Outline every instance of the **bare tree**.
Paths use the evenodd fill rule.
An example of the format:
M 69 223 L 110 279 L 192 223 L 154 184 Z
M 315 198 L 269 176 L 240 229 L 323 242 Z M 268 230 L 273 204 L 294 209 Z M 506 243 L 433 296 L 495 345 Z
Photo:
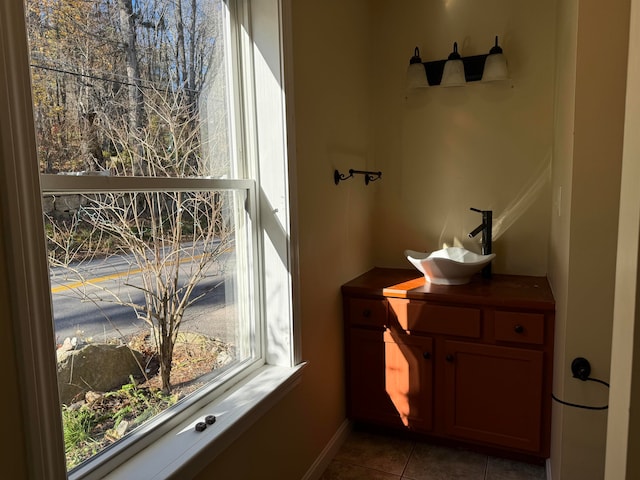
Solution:
M 32 59 L 32 82 L 41 171 L 45 173 L 103 170 L 112 151 L 108 137 L 102 136 L 97 120 L 102 115 L 128 118 L 130 129 L 144 127 L 148 121 L 145 102 L 145 92 L 148 88 L 169 89 L 185 96 L 193 111 L 197 110 L 202 89 L 209 74 L 219 74 L 223 37 L 221 0 L 26 0 L 28 25 Z M 137 176 L 146 167 L 140 166 Z
M 232 230 L 220 214 L 226 199 L 217 192 L 147 192 L 132 194 L 105 194 L 92 198 L 83 210 L 83 218 L 98 232 L 112 235 L 118 238 L 123 251 L 131 255 L 132 268 L 140 274 L 141 283 L 127 283 L 143 292 L 144 304 L 133 302 L 118 292 L 100 287 L 112 302 L 133 308 L 138 318 L 147 323 L 151 329 L 158 352 L 163 390 L 170 392 L 173 352 L 185 310 L 201 297 L 193 296 L 194 288 L 210 271 L 232 243 Z
M 145 191 L 86 195 L 75 220 L 67 223 L 66 230 L 57 223 L 50 231 L 50 242 L 58 248 L 60 255 L 54 262 L 101 292 L 99 300 L 130 307 L 151 328 L 158 353 L 163 391 L 171 392 L 171 374 L 173 351 L 182 323 L 185 310 L 204 294 L 194 295 L 194 289 L 215 267 L 220 268 L 225 256 L 234 245 L 234 228 L 225 215 L 233 200 L 234 192 L 216 191 Z M 200 176 L 205 172 L 199 135 L 198 120 L 182 96 L 154 91 L 147 100 L 150 121 L 147 127 L 131 129 L 126 119 L 115 122 L 102 118 L 101 123 L 118 149 L 118 154 L 110 169 L 117 174 L 126 175 L 137 165 L 146 165 L 145 176 L 182 177 Z M 130 260 L 130 271 L 136 270 L 138 280 L 127 280 L 125 284 L 141 291 L 145 302 L 136 302 L 119 292 L 82 278 L 81 270 L 73 266 L 79 259 L 95 256 L 98 245 L 104 245 L 106 239 L 114 240 L 107 249 L 101 250 Z M 91 239 L 78 246 L 72 244 L 66 231 L 77 228 L 83 222 Z M 84 292 L 85 300 L 96 301 Z

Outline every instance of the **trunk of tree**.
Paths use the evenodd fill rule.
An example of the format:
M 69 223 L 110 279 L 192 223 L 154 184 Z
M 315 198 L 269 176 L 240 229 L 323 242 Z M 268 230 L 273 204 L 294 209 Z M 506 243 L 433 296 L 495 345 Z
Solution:
M 196 16 L 197 0 L 191 0 L 191 9 L 192 13 L 190 27 L 189 57 L 188 80 L 188 90 L 187 92 L 189 105 L 194 113 L 196 110 L 196 106 L 195 104 L 197 99 L 196 92 L 196 45 L 197 41 L 196 28 Z
M 184 24 L 182 6 L 182 0 L 177 0 L 176 5 L 176 17 L 177 39 L 177 65 L 178 83 L 181 85 L 186 86 L 188 76 L 187 69 L 184 29 Z
M 172 388 L 170 378 L 171 378 L 172 360 L 174 344 L 171 333 L 165 331 L 164 326 L 161 326 L 161 333 L 159 349 L 160 356 L 159 360 L 160 366 L 160 373 L 162 384 L 162 390 L 166 393 L 170 393 Z
M 100 171 L 105 169 L 105 163 L 104 158 L 94 122 L 96 116 L 95 112 L 88 112 L 86 113 L 81 113 L 79 121 L 81 127 L 80 134 L 80 149 L 82 157 L 85 163 L 85 169 L 92 171 Z
M 135 131 L 143 126 L 144 112 L 143 96 L 141 86 L 141 77 L 137 53 L 137 36 L 132 4 L 132 0 L 118 0 L 120 26 L 121 28 L 121 39 L 126 57 L 126 68 L 128 83 L 129 115 L 129 128 Z

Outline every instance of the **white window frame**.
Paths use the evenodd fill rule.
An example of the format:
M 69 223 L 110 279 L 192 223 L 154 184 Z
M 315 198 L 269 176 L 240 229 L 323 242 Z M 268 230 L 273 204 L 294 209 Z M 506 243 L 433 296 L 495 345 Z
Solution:
M 298 383 L 304 364 L 301 360 L 299 328 L 296 321 L 299 304 L 297 281 L 296 212 L 289 200 L 295 197 L 295 172 L 290 152 L 294 152 L 289 100 L 290 74 L 283 68 L 290 56 L 290 0 L 236 0 L 243 5 L 248 5 L 237 22 L 241 45 L 244 109 L 254 125 L 247 130 L 246 144 L 253 146 L 245 152 L 255 170 L 249 172 L 256 181 L 254 194 L 260 239 L 263 246 L 263 279 L 267 291 L 276 293 L 264 306 L 264 363 L 221 395 L 179 421 L 150 446 L 117 466 L 108 464 L 82 478 L 163 478 L 194 475 Z M 0 1 L 0 111 L 5 112 L 0 118 L 0 193 L 11 301 L 11 314 L 16 340 L 30 479 L 66 478 L 66 471 L 55 367 L 53 323 L 41 319 L 52 319 L 50 287 L 42 218 L 41 187 L 38 170 L 29 78 L 29 62 L 22 0 Z M 194 431 L 194 424 L 213 413 L 219 420 L 201 434 Z M 238 187 L 219 180 L 207 183 L 205 188 Z M 117 182 L 130 182 L 136 179 L 119 178 Z M 131 185 L 129 190 L 140 191 L 140 186 Z M 55 189 L 46 179 L 47 189 Z

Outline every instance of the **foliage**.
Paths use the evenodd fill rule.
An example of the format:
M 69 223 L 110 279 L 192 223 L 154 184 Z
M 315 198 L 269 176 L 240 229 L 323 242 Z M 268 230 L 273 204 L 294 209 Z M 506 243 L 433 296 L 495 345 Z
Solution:
M 223 0 L 25 0 L 32 67 L 32 91 L 40 173 L 154 177 L 219 177 L 230 174 L 231 157 L 226 82 L 229 76 L 224 64 Z M 160 365 L 161 391 L 130 384 L 78 408 L 62 408 L 69 470 L 115 441 L 120 434 L 175 403 L 171 378 L 176 343 L 185 310 L 201 297 L 193 293 L 197 284 L 215 268 L 220 270 L 226 254 L 234 247 L 234 228 L 229 218 L 239 200 L 229 191 L 170 192 L 141 191 L 45 197 L 45 225 L 50 265 L 64 268 L 67 275 L 92 288 L 74 289 L 82 301 L 125 305 L 147 324 L 155 342 L 155 349 Z M 126 276 L 124 282 L 143 293 L 144 301 L 136 302 L 118 292 L 90 282 L 81 266 L 98 257 L 107 258 L 115 255 L 128 263 L 129 272 L 139 272 L 139 281 Z
M 92 402 L 83 404 L 78 407 L 71 407 L 63 406 L 62 410 L 67 467 L 71 469 L 78 465 L 141 424 L 146 420 L 176 403 L 177 396 L 164 394 L 160 391 L 138 387 L 131 378 L 131 383 L 122 386 L 119 390 L 100 395 Z
M 206 125 L 201 121 L 200 104 L 210 104 L 209 93 L 219 87 L 226 76 L 223 60 L 222 0 L 26 0 L 29 39 L 31 51 L 34 110 L 41 172 L 156 177 L 212 177 L 227 173 L 229 163 L 226 107 L 209 107 Z M 135 303 L 114 291 L 102 290 L 102 296 L 82 299 L 130 306 L 155 334 L 165 391 L 169 392 L 172 352 L 185 309 L 198 298 L 190 298 L 196 285 L 231 246 L 233 233 L 223 214 L 236 201 L 230 193 L 210 192 L 139 192 L 84 195 L 78 207 L 44 212 L 51 266 L 63 266 L 81 282 L 86 280 L 78 265 L 93 258 L 122 254 L 131 261 L 131 269 L 141 272 L 143 284 L 134 286 L 144 292 L 145 304 Z
M 119 255 L 130 263 L 130 271 L 138 272 L 142 283 L 127 283 L 143 292 L 145 303 L 137 303 L 113 290 L 93 284 L 99 296 L 80 291 L 83 300 L 114 303 L 132 308 L 139 319 L 147 323 L 154 335 L 159 355 L 163 387 L 166 392 L 171 391 L 172 354 L 185 310 L 201 297 L 192 295 L 196 286 L 233 246 L 234 232 L 228 217 L 232 207 L 237 201 L 232 192 L 206 190 L 185 192 L 127 192 L 84 195 L 75 213 L 64 221 L 49 218 L 50 262 L 54 265 L 63 266 L 83 284 L 88 283 L 78 263 L 101 255 Z M 156 92 L 155 101 L 148 106 L 148 111 L 157 121 L 144 128 L 135 128 L 125 119 L 105 123 L 108 134 L 126 159 L 112 169 L 126 175 L 136 172 L 149 176 L 196 177 L 208 172 L 208 163 L 200 153 L 202 144 L 197 134 L 199 117 L 180 96 Z
M 49 173 L 105 170 L 112 156 L 120 156 L 100 125 L 101 119 L 134 119 L 130 126 L 140 128 L 153 124 L 147 110 L 155 90 L 169 91 L 184 98 L 191 111 L 196 111 L 208 77 L 215 76 L 222 67 L 223 46 L 221 26 L 221 0 L 25 0 L 32 67 L 32 88 L 38 145 L 38 156 L 42 172 Z
M 96 441 L 92 438 L 91 433 L 101 421 L 95 412 L 87 408 L 81 408 L 77 410 L 73 410 L 64 405 L 62 411 L 64 430 L 65 451 L 76 449 L 78 445 L 86 446 L 90 445 L 91 447 L 95 446 Z

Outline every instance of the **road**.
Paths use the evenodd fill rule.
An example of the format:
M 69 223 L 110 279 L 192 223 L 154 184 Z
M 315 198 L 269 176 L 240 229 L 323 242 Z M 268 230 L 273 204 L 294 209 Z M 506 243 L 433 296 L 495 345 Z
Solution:
M 76 337 L 80 340 L 105 341 L 150 329 L 145 323 L 137 318 L 136 313 L 132 307 L 118 304 L 111 292 L 121 299 L 144 306 L 143 292 L 135 286 L 141 285 L 140 270 L 132 266 L 131 259 L 124 256 L 113 256 L 105 259 L 94 260 L 75 267 L 77 273 L 63 267 L 51 268 L 51 284 L 56 343 L 62 343 L 66 337 Z M 209 271 L 209 275 L 198 283 L 191 298 L 205 294 L 185 311 L 181 330 L 203 333 L 230 343 L 236 343 L 235 333 L 236 329 L 235 310 L 232 304 L 226 306 L 225 289 L 231 286 L 231 276 L 221 268 L 225 259 L 219 258 Z M 190 265 L 186 263 L 180 270 L 185 274 Z

